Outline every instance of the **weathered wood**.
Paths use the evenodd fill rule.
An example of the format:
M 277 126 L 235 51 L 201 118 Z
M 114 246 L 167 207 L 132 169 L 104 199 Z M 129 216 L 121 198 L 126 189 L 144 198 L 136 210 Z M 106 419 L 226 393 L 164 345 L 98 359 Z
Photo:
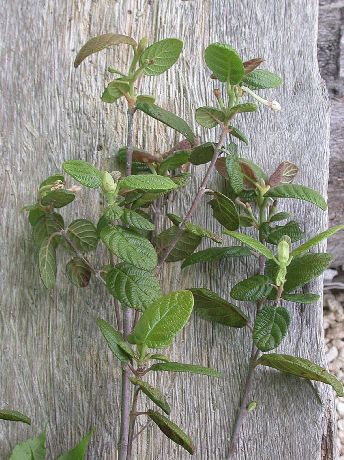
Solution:
M 56 458 L 92 426 L 97 427 L 89 455 L 90 459 L 114 460 L 119 414 L 118 403 L 120 371 L 102 340 L 94 322 L 96 315 L 114 320 L 113 306 L 104 290 L 94 282 L 91 288 L 80 291 L 69 286 L 61 268 L 59 288 L 47 293 L 40 283 L 27 222 L 19 213 L 20 206 L 32 200 L 37 183 L 48 174 L 60 169 L 63 159 L 82 158 L 100 165 L 108 159 L 125 138 L 124 106 L 118 108 L 104 106 L 98 98 L 104 83 L 103 73 L 107 64 L 123 65 L 127 58 L 127 49 L 112 51 L 90 58 L 77 72 L 71 67 L 76 50 L 91 36 L 111 31 L 153 38 L 182 37 L 186 47 L 178 66 L 159 78 L 147 81 L 144 89 L 154 91 L 159 103 L 192 121 L 191 110 L 210 101 L 212 84 L 202 62 L 203 47 L 215 40 L 228 42 L 240 50 L 245 59 L 263 55 L 269 68 L 285 76 L 286 86 L 272 94 L 282 103 L 283 111 L 277 115 L 265 110 L 243 117 L 239 127 L 250 135 L 250 144 L 242 153 L 272 169 L 285 158 L 301 165 L 300 181 L 325 193 L 327 181 L 329 123 L 328 100 L 318 72 L 316 57 L 317 4 L 315 0 L 287 0 L 275 2 L 241 0 L 147 1 L 27 1 L 11 0 L 1 16 L 2 54 L 6 69 L 2 76 L 2 92 L 6 109 L 2 115 L 1 134 L 3 141 L 1 195 L 1 266 L 2 298 L 0 331 L 1 343 L 0 401 L 33 416 L 33 428 L 7 423 L 0 425 L 0 457 L 6 459 L 14 443 L 44 428 L 48 421 L 48 458 Z M 224 371 L 225 377 L 217 382 L 204 377 L 177 376 L 171 387 L 172 418 L 188 431 L 198 446 L 196 460 L 225 460 L 229 436 L 247 369 L 250 341 L 244 332 L 211 325 L 195 317 L 172 352 L 173 358 L 212 366 Z M 333 393 L 323 385 L 316 385 L 322 404 L 306 382 L 268 370 L 259 370 L 252 399 L 259 399 L 259 407 L 245 424 L 238 459 L 273 460 L 321 460 L 334 458 Z M 324 363 L 321 303 L 316 306 L 290 307 L 293 317 L 292 331 L 280 350 Z M 181 279 L 177 268 L 168 267 L 164 274 L 164 287 L 205 286 L 227 297 L 231 285 L 242 276 L 255 270 L 252 259 L 234 266 L 230 263 L 185 270 Z M 173 445 L 154 427 L 140 437 L 140 449 L 135 446 L 137 460 L 188 459 L 188 455 Z M 173 132 L 138 116 L 137 141 L 140 146 L 155 149 L 168 147 L 175 139 Z M 294 207 L 296 217 L 306 216 L 305 229 L 313 233 L 325 228 L 327 216 L 310 205 L 298 203 Z M 99 208 L 97 194 L 83 191 L 72 216 L 95 217 Z M 169 208 L 184 213 L 189 206 L 202 173 Z M 196 221 L 213 226 L 206 207 L 202 205 Z M 312 291 L 322 291 L 319 280 L 311 285 Z M 167 387 L 169 378 L 165 376 L 160 380 Z
M 343 192 L 344 188 L 344 132 L 343 128 L 344 124 L 344 36 L 343 31 L 344 1 L 321 0 L 319 6 L 318 58 L 321 75 L 325 80 L 328 88 L 331 101 L 331 123 L 330 146 L 330 171 L 328 188 L 329 214 L 329 225 L 336 225 L 343 222 L 344 208 Z M 342 234 L 338 234 L 329 240 L 329 250 L 336 255 L 333 265 L 338 266 L 344 265 L 344 239 Z

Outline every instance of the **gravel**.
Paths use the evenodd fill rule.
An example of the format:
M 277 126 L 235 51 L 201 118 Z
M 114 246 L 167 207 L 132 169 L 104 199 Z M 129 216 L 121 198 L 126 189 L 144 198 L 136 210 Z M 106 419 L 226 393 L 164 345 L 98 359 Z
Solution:
M 338 380 L 344 381 L 344 291 L 335 291 L 333 292 L 329 292 L 324 295 L 324 316 L 325 338 L 327 353 L 328 366 L 330 371 L 337 376 Z M 339 460 L 344 460 L 344 398 L 336 398 L 336 402 L 338 435 L 337 439 L 339 452 L 340 455 Z

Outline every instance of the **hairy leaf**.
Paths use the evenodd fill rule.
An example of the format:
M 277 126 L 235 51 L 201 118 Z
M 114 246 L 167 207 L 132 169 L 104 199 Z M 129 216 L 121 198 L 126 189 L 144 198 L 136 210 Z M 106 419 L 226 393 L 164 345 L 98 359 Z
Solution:
M 74 257 L 67 263 L 66 268 L 66 272 L 68 277 L 72 284 L 78 287 L 87 287 L 89 283 L 91 276 L 91 271 L 89 267 L 83 260 L 78 257 Z
M 235 152 L 226 157 L 225 162 L 226 169 L 230 184 L 236 194 L 238 194 L 243 190 L 244 186 L 243 174 L 240 165 L 239 158 Z
M 191 232 L 184 229 L 177 243 L 167 258 L 167 262 L 174 262 L 179 261 L 184 259 L 195 251 L 202 241 L 202 237 Z M 157 247 L 160 253 L 164 251 L 168 247 L 175 238 L 179 231 L 179 227 L 174 226 L 165 230 L 158 235 L 156 241 Z
M 143 313 L 129 337 L 129 341 L 139 345 L 143 344 L 150 348 L 165 348 L 171 345 L 176 335 L 185 325 L 188 321 L 191 314 L 194 302 L 192 293 L 189 291 L 176 291 L 161 297 L 148 307 Z
M 195 165 L 205 164 L 212 160 L 214 154 L 215 148 L 214 144 L 210 142 L 206 142 L 208 143 L 205 143 L 195 147 L 191 152 L 190 157 L 190 162 Z
M 275 198 L 292 198 L 307 201 L 317 206 L 323 210 L 327 210 L 327 204 L 323 197 L 316 191 L 307 187 L 301 185 L 295 184 L 283 184 L 269 189 L 265 196 Z
M 104 228 L 101 232 L 101 238 L 104 243 L 112 253 L 124 261 L 127 262 L 136 267 L 145 270 L 153 270 L 157 264 L 157 255 L 154 248 L 149 240 L 139 235 L 131 230 L 124 229 L 118 226 L 112 228 L 110 227 Z
M 262 69 L 256 69 L 250 73 L 245 76 L 242 81 L 242 84 L 252 89 L 263 89 L 274 88 L 278 87 L 283 84 L 282 78 L 275 74 L 266 70 Z
M 292 243 L 300 240 L 303 238 L 304 234 L 299 225 L 296 221 L 290 221 L 285 225 L 281 226 L 277 226 L 273 228 L 271 228 L 268 234 L 267 239 L 269 243 L 277 245 L 282 237 L 286 235 L 290 237 Z
M 263 62 L 264 62 L 264 59 L 260 58 L 253 58 L 243 63 L 245 71 L 245 74 L 251 73 L 256 68 Z
M 262 365 L 276 369 L 283 372 L 301 377 L 310 380 L 319 381 L 331 385 L 339 396 L 344 396 L 343 388 L 343 384 L 332 375 L 330 374 L 324 369 L 318 365 L 306 359 L 294 356 L 283 354 L 265 354 L 257 361 L 257 365 Z
M 325 253 L 311 253 L 302 255 L 293 259 L 287 269 L 286 283 L 284 285 L 284 292 L 289 293 L 298 288 L 303 286 L 312 280 L 320 276 L 323 272 L 332 262 L 332 255 Z M 265 272 L 271 279 L 275 280 L 278 272 L 278 265 L 273 261 L 267 261 Z
M 65 179 L 63 175 L 59 174 L 54 174 L 56 175 L 50 176 L 46 179 L 39 185 L 39 189 L 41 189 L 44 187 L 48 186 L 48 185 L 52 187 L 55 185 L 57 185 L 60 183 L 64 183 Z
M 98 239 L 97 230 L 93 223 L 85 219 L 77 219 L 70 224 L 68 228 L 68 235 L 71 240 L 80 251 L 84 252 L 88 252 L 93 250 L 97 247 Z
M 89 443 L 91 439 L 93 433 L 92 429 L 86 436 L 82 438 L 80 442 L 71 450 L 59 457 L 58 458 L 57 460 L 84 460 L 87 452 Z
M 201 317 L 206 320 L 226 325 L 232 327 L 240 328 L 246 326 L 248 319 L 247 317 L 239 308 L 223 299 L 213 292 L 205 288 L 194 288 L 189 290 L 193 293 L 195 306 L 195 312 Z
M 219 80 L 223 82 L 228 82 L 232 84 L 238 84 L 243 78 L 245 73 L 243 63 L 240 57 L 235 50 L 226 44 L 215 43 L 208 46 L 205 51 L 205 61 L 208 67 Z
M 0 407 L 0 419 L 3 420 L 21 422 L 26 424 L 31 425 L 31 419 L 27 416 L 18 411 L 6 409 L 1 409 Z
M 124 188 L 140 190 L 147 191 L 159 191 L 157 192 L 169 191 L 177 188 L 176 184 L 168 177 L 164 177 L 159 175 L 131 175 L 133 176 L 128 176 L 120 180 L 119 183 L 120 188 L 124 189 Z
M 212 209 L 213 213 L 213 217 L 222 225 L 228 230 L 235 230 L 239 228 L 239 215 L 236 208 L 235 204 L 228 198 L 220 192 L 213 192 L 214 198 L 208 202 Z
M 174 114 L 154 104 L 141 103 L 137 103 L 137 108 L 157 120 L 172 128 L 180 133 L 185 137 L 193 144 L 195 140 L 195 136 L 193 132 L 186 122 L 181 118 Z
M 40 247 L 43 241 L 48 237 L 54 233 L 59 232 L 64 228 L 64 223 L 63 219 L 61 215 L 57 213 L 45 213 L 39 217 L 33 226 L 33 239 L 36 246 Z
M 320 243 L 321 241 L 330 237 L 339 231 L 344 229 L 344 225 L 340 225 L 333 227 L 326 230 L 326 231 L 322 232 L 301 245 L 293 250 L 290 254 L 295 257 L 300 255 L 306 252 L 313 247 Z
M 145 395 L 164 411 L 168 416 L 171 412 L 171 408 L 162 392 L 158 389 L 153 387 L 149 383 L 134 377 L 130 377 L 131 384 L 138 386 Z
M 290 217 L 292 215 L 288 212 L 279 212 L 277 213 L 272 215 L 269 220 L 271 221 L 269 222 L 275 222 L 284 220 Z
M 208 238 L 217 243 L 222 243 L 222 238 L 218 235 L 211 231 L 201 226 L 194 224 L 190 223 L 186 223 L 185 225 L 185 229 L 189 232 L 190 232 L 203 238 Z
M 279 185 L 293 182 L 294 179 L 298 172 L 299 168 L 294 164 L 288 161 L 284 161 L 279 165 L 275 171 L 270 177 L 268 183 L 272 188 Z
M 116 330 L 114 329 L 112 325 L 103 319 L 97 318 L 96 322 L 102 334 L 106 341 L 108 346 L 114 355 L 122 362 L 127 363 L 130 359 L 134 357 L 134 352 L 128 343 L 124 339 L 122 335 Z
M 216 127 L 219 123 L 224 122 L 225 118 L 225 114 L 219 109 L 218 109 L 211 107 L 200 107 L 196 109 L 196 113 L 195 116 L 196 120 L 199 125 L 207 128 L 211 128 Z
M 75 198 L 75 194 L 66 190 L 62 189 L 60 190 L 53 190 L 47 193 L 43 196 L 41 200 L 41 204 L 44 206 L 50 206 L 54 208 L 61 208 L 71 203 Z
M 229 116 L 232 117 L 236 114 L 238 113 L 253 112 L 257 110 L 257 105 L 253 103 L 241 103 L 243 104 L 239 104 L 231 108 L 229 112 Z
M 120 78 L 118 78 L 108 84 L 103 93 L 101 98 L 103 102 L 112 103 L 123 96 L 124 94 L 129 92 L 130 88 L 129 82 Z
M 102 183 L 103 173 L 91 164 L 83 160 L 70 160 L 63 163 L 63 168 L 65 172 L 76 180 L 81 184 L 89 188 L 96 188 L 101 187 Z
M 242 242 L 253 249 L 257 251 L 263 255 L 268 259 L 272 259 L 274 257 L 273 254 L 270 249 L 265 246 L 257 240 L 245 234 L 240 233 L 226 230 L 227 231 L 223 232 Z
M 46 443 L 46 435 L 44 431 L 39 437 L 33 438 L 27 440 L 17 445 L 14 449 L 9 459 L 10 460 L 45 460 L 46 454 L 45 441 Z
M 248 144 L 248 140 L 244 133 L 242 133 L 239 129 L 234 127 L 235 126 L 230 126 L 230 134 L 243 142 L 243 143 Z
M 151 222 L 141 214 L 132 210 L 128 209 L 124 208 L 126 209 L 123 209 L 123 214 L 121 218 L 122 220 L 126 225 L 135 229 L 142 230 L 151 231 L 155 229 L 155 225 Z
M 189 151 L 185 150 L 181 150 L 175 152 L 171 154 L 162 161 L 159 168 L 159 174 L 163 175 L 167 173 L 166 172 L 170 170 L 174 170 L 187 163 L 188 163 L 189 159 Z
M 39 267 L 40 275 L 44 285 L 47 289 L 51 289 L 55 286 L 56 280 L 57 265 L 56 262 L 56 250 L 53 242 L 53 238 L 49 237 L 44 239 L 40 247 L 38 256 L 39 258 Z
M 182 373 L 189 373 L 196 374 L 205 375 L 213 377 L 220 377 L 221 373 L 213 369 L 206 367 L 198 365 L 191 364 L 187 364 L 175 362 L 168 362 L 164 363 L 160 363 L 154 364 L 150 367 L 150 370 L 155 371 L 175 372 Z
M 86 43 L 79 51 L 74 62 L 74 67 L 77 68 L 81 63 L 85 59 L 92 54 L 96 53 L 111 46 L 121 44 L 128 44 L 134 47 L 137 45 L 136 41 L 132 38 L 128 36 L 124 35 L 111 33 L 107 33 L 90 39 Z
M 183 262 L 181 267 L 184 268 L 188 266 L 196 264 L 196 263 L 209 262 L 217 260 L 221 260 L 225 258 L 236 257 L 244 257 L 248 256 L 252 254 L 249 248 L 241 246 L 230 246 L 232 247 L 209 248 L 205 250 L 199 251 L 188 256 Z
M 140 66 L 144 66 L 144 74 L 151 76 L 156 76 L 166 71 L 175 64 L 178 59 L 183 47 L 183 43 L 180 39 L 169 38 L 157 42 L 146 48 L 142 54 L 140 58 Z
M 258 313 L 254 324 L 253 333 L 253 340 L 259 350 L 266 352 L 274 349 L 278 347 L 287 333 L 290 323 L 290 316 L 287 309 L 280 307 L 274 307 L 266 306 Z
M 120 263 L 111 269 L 106 276 L 106 283 L 110 293 L 124 305 L 139 310 L 143 310 L 147 307 L 162 294 L 159 282 L 152 274 L 146 271 L 125 263 Z
M 309 293 L 305 293 L 289 294 L 285 293 L 282 297 L 284 300 L 306 304 L 311 304 L 315 303 L 319 301 L 320 297 L 318 294 Z
M 170 439 L 177 444 L 181 446 L 191 454 L 194 454 L 195 450 L 195 447 L 190 437 L 185 433 L 174 423 L 161 414 L 153 411 L 149 409 L 147 414 L 150 419 L 155 422 L 163 433 Z
M 155 96 L 151 95 L 138 95 L 137 98 L 137 102 L 139 103 L 143 103 L 154 104 L 155 102 Z
M 232 289 L 230 294 L 232 298 L 242 301 L 258 301 L 264 299 L 269 295 L 273 288 L 272 284 L 272 280 L 267 276 L 263 275 L 255 275 L 237 283 Z

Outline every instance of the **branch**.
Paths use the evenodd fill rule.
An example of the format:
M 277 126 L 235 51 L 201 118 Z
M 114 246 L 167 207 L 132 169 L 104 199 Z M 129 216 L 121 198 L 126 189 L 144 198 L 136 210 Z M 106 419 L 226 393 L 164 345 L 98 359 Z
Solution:
M 137 415 L 137 408 L 138 400 L 140 389 L 141 388 L 137 386 L 134 392 L 132 406 L 130 416 L 130 423 L 129 430 L 128 443 L 127 460 L 131 459 L 133 443 L 133 439 Z
M 157 272 L 160 272 L 163 264 L 166 260 L 178 242 L 182 235 L 186 224 L 191 220 L 191 218 L 198 207 L 206 191 L 208 182 L 213 171 L 217 160 L 221 151 L 222 146 L 229 132 L 229 127 L 223 124 L 221 135 L 218 143 L 216 147 L 209 167 L 204 177 L 200 187 L 195 197 L 189 210 L 185 216 L 183 220 L 179 226 L 179 229 L 174 238 L 169 245 L 161 255 L 157 268 Z

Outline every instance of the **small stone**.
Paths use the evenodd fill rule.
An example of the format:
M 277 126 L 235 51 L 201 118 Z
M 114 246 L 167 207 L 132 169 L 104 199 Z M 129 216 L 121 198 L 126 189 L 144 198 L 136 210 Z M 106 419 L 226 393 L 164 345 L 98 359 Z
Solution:
M 344 417 L 344 402 L 342 402 L 338 401 L 336 405 L 336 407 L 337 411 L 340 416 Z
M 327 358 L 328 363 L 330 363 L 335 360 L 338 356 L 338 349 L 336 347 L 332 346 L 329 350 L 326 356 Z

